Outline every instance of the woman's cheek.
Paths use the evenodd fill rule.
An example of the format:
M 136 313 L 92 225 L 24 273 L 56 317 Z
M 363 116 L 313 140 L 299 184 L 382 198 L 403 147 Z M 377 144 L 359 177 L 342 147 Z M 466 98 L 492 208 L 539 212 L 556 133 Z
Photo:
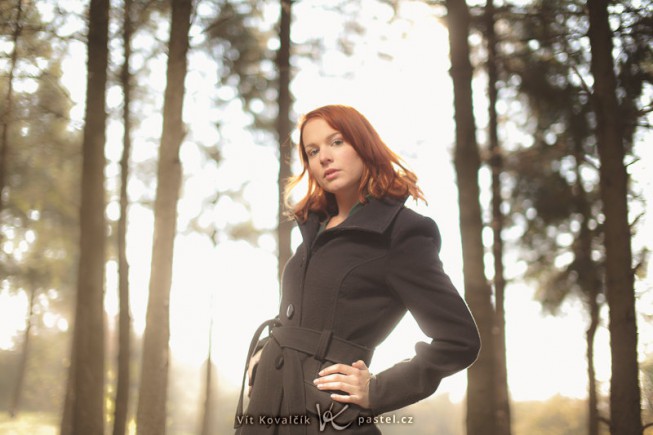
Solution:
M 311 175 L 320 187 L 324 188 L 323 181 L 317 174 L 316 172 L 311 170 Z

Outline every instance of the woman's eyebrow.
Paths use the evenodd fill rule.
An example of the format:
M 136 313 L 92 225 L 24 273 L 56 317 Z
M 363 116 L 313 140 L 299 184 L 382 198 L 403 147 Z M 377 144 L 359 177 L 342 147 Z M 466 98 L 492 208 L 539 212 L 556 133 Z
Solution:
M 332 140 L 337 136 L 341 135 L 341 133 L 337 131 L 331 134 L 327 137 L 327 142 L 328 142 Z
M 337 131 L 333 133 L 332 133 L 327 136 L 325 140 L 326 142 L 330 142 L 335 137 L 342 134 L 341 133 Z M 304 148 L 307 149 L 307 148 L 316 146 L 315 144 L 311 142 L 312 143 L 305 143 Z

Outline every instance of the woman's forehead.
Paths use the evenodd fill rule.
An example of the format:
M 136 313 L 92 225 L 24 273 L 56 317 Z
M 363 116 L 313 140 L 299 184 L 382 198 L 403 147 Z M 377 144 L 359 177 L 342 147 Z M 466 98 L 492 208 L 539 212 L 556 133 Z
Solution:
M 327 121 L 321 118 L 312 118 L 305 123 L 302 130 L 302 141 L 305 146 L 313 145 L 318 142 L 324 140 L 328 140 L 341 133 L 332 127 Z

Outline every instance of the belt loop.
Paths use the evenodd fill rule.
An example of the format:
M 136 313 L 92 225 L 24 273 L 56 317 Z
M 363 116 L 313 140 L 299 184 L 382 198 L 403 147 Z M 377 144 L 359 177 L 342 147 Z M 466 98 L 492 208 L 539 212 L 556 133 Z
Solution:
M 317 347 L 314 358 L 320 361 L 324 361 L 326 355 L 332 338 L 333 332 L 332 330 L 323 330 L 320 335 Z
M 250 360 L 254 354 L 256 349 L 256 346 L 264 329 L 267 327 L 271 335 L 272 328 L 278 326 L 280 323 L 277 316 L 276 318 L 264 321 L 256 330 L 251 340 L 248 352 L 242 379 L 241 384 L 241 389 L 237 406 L 234 428 L 238 428 L 243 425 L 239 421 L 239 417 L 243 416 L 243 408 L 244 396 L 245 382 Z

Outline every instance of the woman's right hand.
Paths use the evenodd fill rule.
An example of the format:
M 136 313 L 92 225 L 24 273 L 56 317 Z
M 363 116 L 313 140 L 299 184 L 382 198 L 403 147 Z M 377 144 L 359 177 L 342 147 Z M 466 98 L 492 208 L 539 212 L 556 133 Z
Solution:
M 260 349 L 250 358 L 247 372 L 248 380 L 248 385 L 247 396 L 250 397 L 253 383 L 254 371 L 261 357 L 262 349 Z

